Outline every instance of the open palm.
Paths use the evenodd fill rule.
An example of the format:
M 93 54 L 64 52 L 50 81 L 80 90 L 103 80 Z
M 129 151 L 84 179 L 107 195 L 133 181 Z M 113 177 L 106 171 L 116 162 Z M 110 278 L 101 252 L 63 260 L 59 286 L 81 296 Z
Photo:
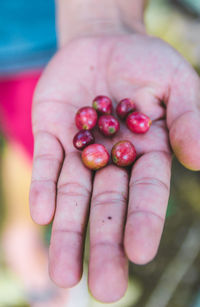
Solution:
M 92 293 L 96 298 L 104 302 L 116 301 L 123 295 L 127 287 L 128 271 L 128 259 L 138 264 L 143 264 L 153 259 L 157 251 L 162 231 L 169 194 L 171 159 L 170 142 L 174 151 L 183 164 L 192 169 L 200 169 L 200 128 L 198 108 L 200 88 L 198 76 L 181 56 L 161 40 L 142 35 L 123 35 L 125 36 L 83 38 L 73 41 L 59 51 L 44 71 L 36 90 L 33 107 L 33 129 L 35 140 L 34 160 L 30 195 L 31 215 L 38 224 L 48 224 L 54 217 L 50 249 L 50 275 L 57 284 L 63 287 L 71 287 L 81 279 L 85 235 L 88 219 L 90 224 L 90 245 L 89 286 Z M 109 151 L 118 140 L 130 140 L 135 146 L 138 157 L 130 173 L 123 169 L 110 165 L 96 172 L 94 176 L 81 162 L 80 153 L 73 148 L 72 140 L 77 130 L 74 121 L 75 114 L 80 107 L 90 105 L 95 95 L 108 95 L 116 104 L 120 99 L 128 97 L 134 100 L 138 109 L 150 117 L 154 123 L 146 135 L 134 135 L 121 122 L 121 128 L 117 135 L 111 139 L 103 138 L 96 131 L 96 143 L 103 143 Z

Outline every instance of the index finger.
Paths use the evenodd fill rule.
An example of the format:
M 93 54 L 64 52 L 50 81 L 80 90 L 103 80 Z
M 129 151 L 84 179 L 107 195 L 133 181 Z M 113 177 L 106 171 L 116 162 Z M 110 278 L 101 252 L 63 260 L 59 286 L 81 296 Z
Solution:
M 34 221 L 39 224 L 44 225 L 50 223 L 53 218 L 55 210 L 56 194 L 56 187 L 58 178 L 62 164 L 64 153 L 61 145 L 58 139 L 52 134 L 48 132 L 44 131 L 38 131 L 35 135 L 34 151 L 34 155 L 32 175 L 29 199 L 31 215 Z

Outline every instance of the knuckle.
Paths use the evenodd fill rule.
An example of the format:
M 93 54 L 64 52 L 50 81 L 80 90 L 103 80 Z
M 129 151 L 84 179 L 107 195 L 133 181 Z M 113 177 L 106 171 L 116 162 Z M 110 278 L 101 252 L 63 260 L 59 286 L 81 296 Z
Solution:
M 55 228 L 54 226 L 53 233 L 55 235 L 61 235 L 65 236 L 67 235 L 72 236 L 76 236 L 80 238 L 84 237 L 83 236 L 83 232 L 78 230 L 73 229 L 61 228 Z
M 164 219 L 165 220 L 163 216 L 160 215 L 153 211 L 148 210 L 134 209 L 135 210 L 131 210 L 128 215 L 128 219 L 129 219 L 133 216 L 137 215 L 141 215 L 152 218 L 152 217 L 157 219 L 161 221 L 163 223 L 164 223 Z
M 90 192 L 83 184 L 76 182 L 71 182 L 69 183 L 68 182 L 58 185 L 57 189 L 57 193 L 60 195 L 76 197 L 79 196 L 83 197 L 87 197 L 88 198 L 90 194 Z
M 91 242 L 90 247 L 92 248 L 90 249 L 102 248 L 109 249 L 107 248 L 118 250 L 120 251 L 124 251 L 124 247 L 122 242 L 111 241 L 107 241 L 105 240 L 103 241 Z
M 55 187 L 56 185 L 54 181 L 50 180 L 32 180 L 30 187 L 29 195 L 29 199 L 30 205 L 38 203 L 41 201 L 41 197 L 43 200 L 44 196 L 45 196 L 54 194 L 56 189 Z
M 117 191 L 104 191 L 106 192 L 99 193 L 93 196 L 92 201 L 92 207 L 95 207 L 99 205 L 116 204 L 116 203 L 118 204 L 125 205 L 127 202 L 127 198 L 124 194 Z
M 34 157 L 34 161 L 46 161 L 55 162 L 59 164 L 61 163 L 61 160 L 52 154 L 47 154 L 47 153 L 45 154 L 39 154 Z
M 170 189 L 168 184 L 167 184 L 163 181 L 157 178 L 149 177 L 146 177 L 130 182 L 130 188 L 133 188 L 134 186 L 141 185 L 150 185 L 165 189 L 168 193 L 169 192 L 169 188 Z

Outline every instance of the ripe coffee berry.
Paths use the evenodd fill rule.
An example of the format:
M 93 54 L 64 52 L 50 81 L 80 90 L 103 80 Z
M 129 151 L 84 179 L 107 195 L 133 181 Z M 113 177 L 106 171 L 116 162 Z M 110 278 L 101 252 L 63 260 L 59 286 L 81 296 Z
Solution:
M 73 144 L 76 149 L 81 150 L 85 148 L 87 146 L 94 143 L 95 139 L 94 136 L 91 131 L 87 130 L 81 130 L 74 136 L 73 143 Z
M 93 144 L 88 146 L 83 150 L 82 155 L 82 160 L 85 166 L 90 169 L 95 170 L 97 170 L 107 165 L 107 164 L 109 160 L 109 154 L 105 147 L 103 145 L 99 144 Z
M 122 100 L 118 103 L 116 110 L 116 112 L 119 118 L 123 120 L 124 119 L 126 118 L 129 113 L 134 111 L 136 108 L 136 107 L 134 103 L 131 99 L 127 98 L 126 98 Z
M 110 115 L 103 115 L 99 118 L 98 125 L 99 129 L 101 133 L 105 136 L 112 136 L 116 134 L 120 128 L 120 126 L 119 122 L 114 116 Z
M 89 130 L 95 127 L 96 123 L 97 123 L 97 119 L 98 117 L 96 111 L 91 107 L 83 107 L 79 109 L 76 114 L 75 120 L 77 128 L 81 130 Z
M 93 101 L 93 107 L 99 114 L 103 115 L 107 115 L 111 114 L 112 110 L 112 102 L 110 98 L 106 96 L 97 96 Z
M 146 133 L 149 129 L 152 122 L 150 118 L 144 114 L 139 112 L 134 112 L 130 114 L 129 114 L 126 120 L 127 127 L 133 132 L 136 133 L 141 134 Z
M 112 151 L 112 159 L 115 164 L 119 166 L 125 167 L 130 165 L 135 161 L 136 157 L 136 152 L 135 148 L 131 142 L 124 140 L 125 141 L 120 141 L 113 146 Z

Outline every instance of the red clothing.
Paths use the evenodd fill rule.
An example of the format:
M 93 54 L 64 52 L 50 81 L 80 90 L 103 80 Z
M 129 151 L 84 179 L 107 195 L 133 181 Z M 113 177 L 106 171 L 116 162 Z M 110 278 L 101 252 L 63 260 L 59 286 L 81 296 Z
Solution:
M 7 77 L 8 78 L 0 78 L 0 126 L 1 130 L 7 139 L 19 143 L 25 150 L 31 159 L 33 155 L 33 138 L 31 124 L 31 110 L 33 93 L 37 82 L 40 76 L 41 72 L 33 72 L 29 73 L 25 73 Z

